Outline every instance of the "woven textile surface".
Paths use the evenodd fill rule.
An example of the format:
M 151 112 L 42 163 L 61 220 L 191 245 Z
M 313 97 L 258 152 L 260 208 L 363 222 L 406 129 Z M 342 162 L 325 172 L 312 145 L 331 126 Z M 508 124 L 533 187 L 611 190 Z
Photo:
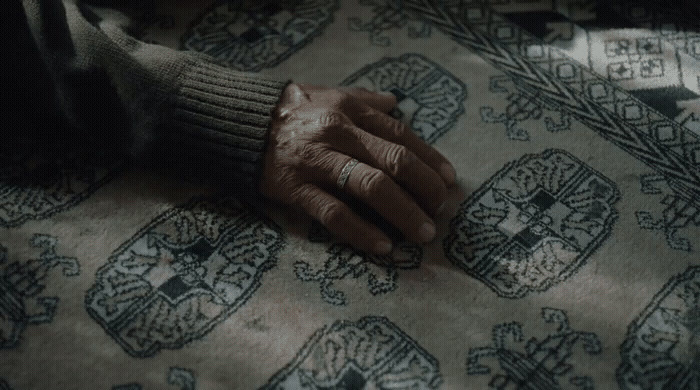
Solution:
M 524 0 L 293 0 L 277 2 L 179 2 L 170 8 L 142 1 L 135 31 L 141 40 L 203 53 L 232 68 L 314 84 L 359 86 L 396 95 L 399 106 L 392 112 L 454 163 L 459 181 L 438 221 L 438 238 L 426 247 L 401 241 L 388 257 L 366 255 L 333 238 L 321 225 L 298 213 L 272 204 L 253 205 L 174 178 L 113 167 L 60 166 L 38 186 L 10 179 L 29 173 L 38 165 L 34 159 L 6 160 L 0 168 L 0 389 L 198 389 L 700 389 L 700 18 L 670 3 L 633 0 L 600 2 Z

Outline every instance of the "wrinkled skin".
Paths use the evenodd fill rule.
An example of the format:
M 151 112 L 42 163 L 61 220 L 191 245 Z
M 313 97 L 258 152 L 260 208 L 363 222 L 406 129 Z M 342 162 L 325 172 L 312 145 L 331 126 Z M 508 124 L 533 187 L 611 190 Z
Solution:
M 338 188 L 337 179 L 347 162 L 356 157 L 360 162 L 352 171 L 342 191 L 370 206 L 389 222 L 401 231 L 408 240 L 425 244 L 435 237 L 435 225 L 431 217 L 441 212 L 447 198 L 447 188 L 455 184 L 455 169 L 441 154 L 418 138 L 407 126 L 387 114 L 396 106 L 396 98 L 390 94 L 378 94 L 357 88 L 328 88 L 292 83 L 285 90 L 273 115 L 259 188 L 262 194 L 273 200 L 302 209 L 325 226 L 340 239 L 363 251 L 379 254 L 388 254 L 392 248 L 392 242 L 378 227 L 361 218 L 333 194 Z

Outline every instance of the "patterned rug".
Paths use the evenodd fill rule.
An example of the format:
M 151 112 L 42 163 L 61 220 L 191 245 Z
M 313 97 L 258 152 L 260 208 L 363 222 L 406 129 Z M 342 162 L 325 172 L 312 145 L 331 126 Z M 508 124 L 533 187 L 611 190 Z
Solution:
M 232 68 L 317 84 L 362 86 L 395 94 L 400 103 L 394 113 L 452 161 L 458 172 L 458 189 L 452 191 L 447 213 L 438 220 L 438 238 L 428 247 L 402 242 L 389 257 L 369 256 L 333 239 L 323 227 L 301 215 L 273 205 L 253 206 L 158 174 L 76 165 L 68 159 L 34 182 L 43 165 L 31 156 L 4 161 L 0 170 L 0 389 L 208 390 L 219 389 L 700 389 L 700 27 L 696 16 L 668 2 L 544 0 L 293 0 L 277 2 L 178 2 L 180 9 L 144 2 L 135 29 L 144 41 L 205 53 Z

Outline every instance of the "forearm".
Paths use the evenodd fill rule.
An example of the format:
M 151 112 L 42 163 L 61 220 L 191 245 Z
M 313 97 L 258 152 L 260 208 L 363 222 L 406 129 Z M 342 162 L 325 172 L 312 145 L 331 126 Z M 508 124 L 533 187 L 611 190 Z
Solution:
M 210 165 L 230 174 L 230 181 L 249 186 L 256 181 L 272 110 L 276 104 L 285 84 L 220 67 L 201 56 L 140 42 L 125 34 L 115 19 L 100 19 L 85 6 L 74 1 L 44 0 L 24 0 L 23 4 L 34 38 L 53 79 L 62 107 L 70 121 L 82 134 L 103 140 L 104 148 L 119 148 L 141 157 L 154 153 L 161 155 L 171 154 L 191 160 L 191 164 Z M 219 174 L 218 179 L 227 181 L 227 176 Z

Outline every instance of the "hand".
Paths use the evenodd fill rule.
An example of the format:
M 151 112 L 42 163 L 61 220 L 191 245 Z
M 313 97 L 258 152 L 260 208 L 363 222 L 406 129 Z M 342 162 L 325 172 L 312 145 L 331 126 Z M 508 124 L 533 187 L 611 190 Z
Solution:
M 300 207 L 324 225 L 329 231 L 358 249 L 377 254 L 388 254 L 392 248 L 391 240 L 377 227 L 362 219 L 332 193 L 339 189 L 337 181 L 345 165 L 354 158 L 360 161 L 351 172 L 342 190 L 370 206 L 402 232 L 407 239 L 421 243 L 429 242 L 435 237 L 435 224 L 429 215 L 436 215 L 442 210 L 447 196 L 447 187 L 455 184 L 455 169 L 441 154 L 418 138 L 407 126 L 387 114 L 397 105 L 394 95 L 376 94 L 364 89 L 335 89 L 291 83 L 284 91 L 272 119 L 259 190 L 267 197 L 289 205 Z

